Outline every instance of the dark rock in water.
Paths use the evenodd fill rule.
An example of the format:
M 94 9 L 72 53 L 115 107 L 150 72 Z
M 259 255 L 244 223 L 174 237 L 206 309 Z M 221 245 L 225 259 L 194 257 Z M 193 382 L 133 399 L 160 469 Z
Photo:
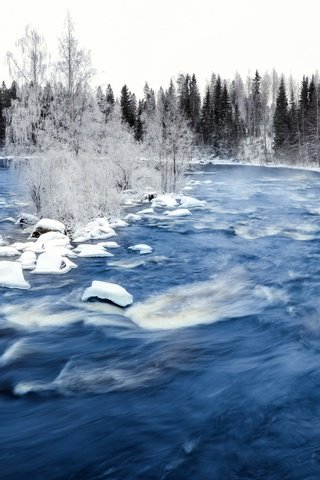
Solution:
M 145 193 L 143 196 L 143 200 L 146 200 L 150 202 L 155 198 L 157 197 L 157 193 L 155 192 L 151 192 L 149 193 Z

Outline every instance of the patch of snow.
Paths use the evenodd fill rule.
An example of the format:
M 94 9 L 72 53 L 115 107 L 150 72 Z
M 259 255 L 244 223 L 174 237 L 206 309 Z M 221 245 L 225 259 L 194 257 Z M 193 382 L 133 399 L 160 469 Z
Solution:
M 125 216 L 127 217 L 124 217 L 127 222 L 134 222 L 139 221 L 143 218 L 141 216 L 136 214 L 131 213 L 127 215 Z
M 31 214 L 25 213 L 21 213 L 18 217 L 16 221 L 16 224 L 27 225 L 35 225 L 39 220 L 40 219 L 36 216 Z
M 24 278 L 21 264 L 16 262 L 4 261 L 0 261 L 0 286 L 3 287 L 10 288 L 29 289 L 31 284 L 27 283 Z
M 105 248 L 109 248 L 113 249 L 121 247 L 120 246 L 117 242 L 109 241 L 105 242 L 99 242 L 97 245 Z
M 158 196 L 152 200 L 152 207 L 160 207 L 173 208 L 177 206 L 178 206 L 177 200 L 176 199 L 173 195 L 167 194 L 158 195 Z
M 62 240 L 66 241 L 64 242 L 66 243 L 70 243 L 68 236 L 62 233 L 54 231 L 51 231 L 40 235 L 37 240 L 37 243 L 45 243 L 49 241 Z
M 97 227 L 90 231 L 90 237 L 91 239 L 95 239 L 97 240 L 110 238 L 118 235 L 116 233 L 111 227 L 109 227 L 106 229 L 107 228 Z
M 180 207 L 187 208 L 193 208 L 204 207 L 206 204 L 206 202 L 197 199 L 189 196 L 182 196 L 181 199 Z
M 73 237 L 73 242 L 76 243 L 84 243 L 90 241 L 91 239 L 90 235 L 89 234 L 87 235 L 80 235 L 74 238 Z
M 78 254 L 79 257 L 110 257 L 114 255 L 106 251 L 103 246 L 97 245 L 89 245 L 83 244 L 77 246 L 74 251 Z
M 10 257 L 15 256 L 19 256 L 20 254 L 20 253 L 17 249 L 12 246 L 0 246 L 0 257 L 3 256 Z
M 154 213 L 154 209 L 152 208 L 146 208 L 148 209 L 144 209 L 138 212 L 137 211 L 138 215 L 145 214 L 152 214 Z
M 59 232 L 63 234 L 67 231 L 65 225 L 60 222 L 56 220 L 50 219 L 40 219 L 36 224 L 33 229 L 31 236 L 32 237 L 38 238 L 41 234 L 48 232 Z
M 86 226 L 82 228 L 75 231 L 73 235 L 73 241 L 76 243 L 83 243 L 93 239 L 106 239 L 117 235 L 111 226 L 106 218 L 97 218 L 89 222 L 88 222 Z
M 93 281 L 91 287 L 88 287 L 84 292 L 82 296 L 82 302 L 92 298 L 98 297 L 97 298 L 110 301 L 121 307 L 125 307 L 133 303 L 133 296 L 122 287 L 119 285 L 112 283 L 105 282 L 99 281 Z
M 127 227 L 128 225 L 128 223 L 123 220 L 119 219 L 112 219 L 110 222 L 110 227 L 114 228 L 123 227 Z
M 180 217 L 192 215 L 192 214 L 189 209 L 181 208 L 176 210 L 170 211 L 163 212 L 165 213 L 163 214 L 171 217 Z
M 25 251 L 20 257 L 17 261 L 17 262 L 21 263 L 22 268 L 25 270 L 33 270 L 36 266 L 36 262 L 37 258 L 35 253 L 31 251 Z
M 32 273 L 39 274 L 64 274 L 69 272 L 72 268 L 76 268 L 78 266 L 72 262 L 67 258 L 63 257 L 57 253 L 46 252 L 41 254 L 38 258 L 36 267 Z
M 16 242 L 11 245 L 11 246 L 15 248 L 20 251 L 22 251 L 26 249 L 28 247 L 34 243 L 32 242 L 25 242 L 27 243 L 21 242 Z
M 144 244 L 139 244 L 132 246 L 128 247 L 129 250 L 135 251 L 139 251 L 140 255 L 144 254 L 148 254 L 152 252 L 153 250 L 153 248 L 148 245 Z
M 45 251 L 51 254 L 57 254 L 61 256 L 71 258 L 75 258 L 78 256 L 74 251 L 69 248 L 63 246 L 59 246 L 53 245 L 55 246 L 47 246 Z
M 45 251 L 44 246 L 40 244 L 37 244 L 37 242 L 31 243 L 33 242 L 29 242 L 25 244 L 27 246 L 22 250 L 26 251 L 30 251 L 33 252 L 37 254 L 42 253 Z

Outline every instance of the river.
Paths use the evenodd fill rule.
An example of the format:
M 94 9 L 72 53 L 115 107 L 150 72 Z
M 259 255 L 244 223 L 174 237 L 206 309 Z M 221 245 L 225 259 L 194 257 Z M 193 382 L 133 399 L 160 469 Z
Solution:
M 236 166 L 204 166 L 188 175 L 186 194 L 207 202 L 187 217 L 167 218 L 160 209 L 128 227 L 117 229 L 119 246 L 112 258 L 76 258 L 78 267 L 65 275 L 35 275 L 25 271 L 25 277 L 31 284 L 31 290 L 0 289 L 0 467 L 2 480 L 104 479 L 121 480 L 169 479 L 176 480 L 274 479 L 307 480 L 320 479 L 320 177 L 317 173 L 299 170 Z M 99 302 L 81 302 L 81 294 L 93 279 L 121 284 L 134 296 L 134 305 L 125 312 Z M 10 169 L 3 167 L 0 171 L 0 220 L 15 216 L 27 207 Z M 27 238 L 21 228 L 9 221 L 0 222 L 0 234 L 10 242 Z M 138 243 L 146 243 L 154 249 L 150 255 L 140 255 L 127 249 Z M 130 209 L 135 212 L 144 207 L 140 205 Z

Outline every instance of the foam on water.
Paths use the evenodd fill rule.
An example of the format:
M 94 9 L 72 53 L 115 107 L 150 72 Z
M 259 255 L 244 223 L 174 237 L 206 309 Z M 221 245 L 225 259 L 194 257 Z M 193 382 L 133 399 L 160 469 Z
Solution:
M 127 310 L 126 315 L 139 326 L 146 329 L 174 329 L 193 326 L 201 324 L 210 324 L 218 321 L 255 314 L 262 310 L 271 297 L 273 302 L 276 294 L 269 293 L 262 296 L 261 291 L 255 290 L 252 282 L 241 268 L 235 268 L 227 273 L 211 280 L 186 285 L 173 288 L 164 293 L 149 299 L 142 303 L 135 304 Z
M 41 301 L 37 301 L 37 306 L 15 304 L 11 305 L 7 304 L 0 307 L 0 312 L 6 321 L 17 326 L 27 329 L 32 329 L 64 326 L 76 322 L 80 321 L 83 319 L 80 311 L 68 310 L 52 312 L 48 306 L 49 298 L 45 296 Z
M 61 395 L 83 394 L 84 393 L 105 394 L 109 392 L 123 390 L 130 390 L 143 387 L 156 379 L 162 371 L 156 364 L 146 364 L 144 363 L 136 364 L 130 360 L 118 362 L 119 366 L 114 365 L 114 362 L 106 362 L 102 360 L 98 362 L 93 359 L 87 358 L 76 357 L 69 360 L 55 379 L 51 382 L 32 381 L 28 382 L 22 381 L 16 384 L 14 388 L 14 395 L 21 396 L 31 393 L 57 393 Z
M 0 357 L 0 366 L 6 366 L 11 364 L 29 354 L 31 350 L 27 343 L 26 339 L 20 339 L 9 346 Z
M 282 230 L 279 226 L 272 226 L 260 227 L 252 225 L 239 225 L 235 227 L 235 231 L 236 235 L 245 239 L 249 240 L 253 240 L 265 237 L 277 235 L 281 234 Z

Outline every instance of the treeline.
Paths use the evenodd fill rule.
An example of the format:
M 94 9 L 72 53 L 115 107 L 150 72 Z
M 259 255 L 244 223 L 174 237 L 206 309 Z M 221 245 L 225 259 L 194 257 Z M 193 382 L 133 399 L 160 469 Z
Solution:
M 0 89 L 0 148 L 5 146 L 6 130 L 6 120 L 5 113 L 7 109 L 11 106 L 11 102 L 17 98 L 17 85 L 15 81 L 13 81 L 10 87 L 6 86 L 5 82 L 2 82 Z
M 146 113 L 156 110 L 158 101 L 164 103 L 167 92 L 174 97 L 180 112 L 186 120 L 194 135 L 195 143 L 200 151 L 219 157 L 234 157 L 249 161 L 260 160 L 261 162 L 282 160 L 293 164 L 310 162 L 320 164 L 320 141 L 319 137 L 320 105 L 320 85 L 318 76 L 304 77 L 300 84 L 291 77 L 286 80 L 274 71 L 270 74 L 266 72 L 262 77 L 257 70 L 253 77 L 247 77 L 244 81 L 238 73 L 232 81 L 222 79 L 220 75 L 213 74 L 202 99 L 195 74 L 180 74 L 175 83 L 171 80 L 168 90 L 161 88 L 157 93 L 146 83 L 144 87 L 144 97 L 138 101 L 135 94 L 130 91 L 126 84 L 122 88 L 119 100 L 123 119 L 132 130 L 137 141 L 143 141 L 146 128 Z M 111 85 L 108 86 L 105 92 L 98 86 L 96 97 L 99 107 L 107 119 L 116 101 Z
M 220 75 L 213 74 L 202 98 L 200 92 L 195 74 L 180 74 L 175 83 L 172 79 L 167 90 L 161 89 L 156 93 L 146 82 L 143 91 L 143 98 L 138 100 L 135 94 L 130 91 L 127 85 L 122 86 L 119 99 L 115 95 L 110 83 L 104 91 L 100 85 L 96 91 L 96 101 L 107 122 L 116 104 L 120 105 L 122 119 L 132 130 L 135 139 L 139 142 L 144 140 L 147 128 L 146 119 L 156 110 L 158 103 L 166 104 L 168 93 L 171 98 L 170 102 L 174 101 L 194 135 L 195 146 L 201 151 L 219 157 L 235 157 L 240 159 L 265 161 L 282 160 L 293 164 L 310 162 L 320 164 L 320 83 L 317 74 L 309 78 L 304 76 L 300 85 L 290 77 L 286 82 L 284 77 L 279 78 L 277 72 L 265 73 L 262 77 L 257 70 L 255 75 L 244 80 L 237 74 L 232 81 L 223 80 Z M 0 88 L 0 148 L 5 146 L 7 120 L 5 113 L 13 100 L 19 98 L 17 83 L 14 81 L 10 87 L 3 82 Z M 48 82 L 43 91 L 47 106 L 42 113 L 43 117 L 49 109 L 49 103 L 54 100 L 52 86 Z

